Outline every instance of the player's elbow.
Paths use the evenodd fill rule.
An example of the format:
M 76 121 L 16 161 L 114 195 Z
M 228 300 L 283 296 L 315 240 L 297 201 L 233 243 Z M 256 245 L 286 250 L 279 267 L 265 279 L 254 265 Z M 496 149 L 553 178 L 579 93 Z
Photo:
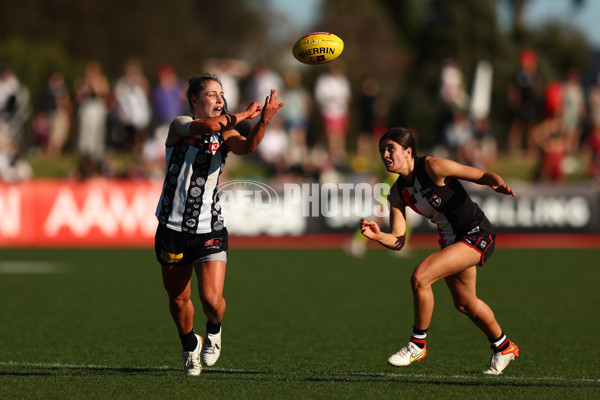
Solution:
M 399 236 L 396 236 L 396 239 L 393 245 L 392 250 L 400 251 L 404 247 L 405 241 L 405 236 L 403 235 Z

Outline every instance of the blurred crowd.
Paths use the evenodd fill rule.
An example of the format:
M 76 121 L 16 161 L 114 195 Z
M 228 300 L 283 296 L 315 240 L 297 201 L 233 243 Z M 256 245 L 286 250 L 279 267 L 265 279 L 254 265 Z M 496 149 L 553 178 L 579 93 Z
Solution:
M 536 164 L 533 181 L 545 181 L 559 184 L 564 183 L 568 175 L 582 170 L 596 181 L 600 183 L 600 72 L 594 85 L 586 89 L 582 84 L 582 72 L 574 66 L 565 71 L 562 80 L 544 82 L 538 68 L 538 56 L 532 49 L 525 49 L 520 54 L 517 70 L 507 89 L 507 98 L 510 114 L 510 121 L 505 151 L 514 157 L 535 160 Z M 499 149 L 496 136 L 492 130 L 488 115 L 489 111 L 488 96 L 491 67 L 482 62 L 477 68 L 471 95 L 467 93 L 461 67 L 455 60 L 447 60 L 442 70 L 439 96 L 443 107 L 441 130 L 443 134 L 437 151 L 453 157 L 463 163 L 486 169 L 493 169 Z
M 187 113 L 185 95 L 188 77 L 182 78 L 173 66 L 166 63 L 158 67 L 152 80 L 145 76 L 141 60 L 131 59 L 124 63 L 121 75 L 111 83 L 99 62 L 88 62 L 82 76 L 72 85 L 68 85 L 61 70 L 47 76 L 41 107 L 32 107 L 28 88 L 21 84 L 9 66 L 0 66 L 0 180 L 13 182 L 31 179 L 34 175 L 24 153 L 34 151 L 37 156 L 56 160 L 68 154 L 77 156 L 78 163 L 68 174 L 77 180 L 97 177 L 162 178 L 164 166 L 164 143 L 169 123 L 177 116 Z M 489 118 L 493 70 L 489 63 L 482 61 L 476 66 L 471 89 L 458 60 L 445 60 L 440 71 L 439 100 L 441 107 L 439 125 L 440 139 L 432 154 L 453 158 L 462 163 L 493 170 L 499 151 L 504 148 L 512 154 L 535 159 L 537 164 L 535 180 L 562 183 L 573 169 L 582 168 L 596 180 L 600 180 L 600 73 L 594 86 L 583 88 L 580 71 L 573 67 L 565 71 L 563 80 L 544 83 L 540 76 L 536 52 L 526 49 L 515 63 L 515 76 L 507 90 L 507 99 L 511 113 L 511 121 L 506 143 L 499 143 Z M 272 185 L 292 181 L 339 181 L 355 174 L 359 180 L 380 179 L 372 165 L 379 165 L 377 141 L 386 130 L 390 104 L 381 94 L 382 83 L 373 77 L 362 80 L 359 90 L 353 91 L 344 62 L 335 61 L 309 86 L 300 70 L 277 71 L 264 64 L 251 65 L 245 61 L 230 59 L 209 59 L 202 71 L 217 74 L 222 81 L 230 113 L 241 111 L 252 101 L 263 102 L 270 89 L 275 88 L 286 105 L 271 124 L 267 134 L 253 157 L 264 170 Z M 119 164 L 120 155 L 126 155 L 138 160 L 123 170 Z M 28 128 L 33 132 L 34 144 L 26 144 L 22 135 Z M 359 131 L 356 140 L 348 140 L 350 128 Z M 311 128 L 322 133 L 309 135 Z M 351 118 L 351 110 L 359 112 Z
M 536 157 L 538 165 L 534 179 L 563 183 L 568 175 L 580 168 L 585 168 L 587 174 L 600 182 L 600 72 L 596 78 L 595 83 L 588 88 L 584 88 L 582 82 L 582 73 L 577 67 L 571 67 L 566 70 L 562 79 L 557 81 L 543 82 L 538 69 L 538 56 L 533 50 L 528 49 L 521 51 L 519 63 L 520 67 L 509 89 L 509 102 L 512 115 L 512 122 L 508 135 L 508 143 L 511 151 L 529 157 Z M 583 155 L 583 164 L 578 160 L 577 155 Z M 537 99 L 541 97 L 541 104 Z

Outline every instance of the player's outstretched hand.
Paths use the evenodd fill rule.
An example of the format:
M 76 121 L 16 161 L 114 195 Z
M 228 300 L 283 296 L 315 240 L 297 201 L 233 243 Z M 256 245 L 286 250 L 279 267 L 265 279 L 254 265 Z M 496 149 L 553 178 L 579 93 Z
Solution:
M 381 232 L 380 228 L 376 222 L 372 221 L 368 221 L 364 219 L 361 219 L 360 226 L 361 233 L 366 237 L 373 240 L 377 240 L 377 238 Z
M 262 112 L 262 118 L 264 122 L 269 123 L 271 118 L 284 106 L 284 103 L 279 103 L 276 95 L 276 91 L 272 89 L 270 95 L 266 97 L 265 103 Z
M 505 185 L 492 186 L 492 189 L 498 193 L 509 195 L 509 194 L 515 197 L 515 193 L 513 191 L 508 185 L 504 184 Z

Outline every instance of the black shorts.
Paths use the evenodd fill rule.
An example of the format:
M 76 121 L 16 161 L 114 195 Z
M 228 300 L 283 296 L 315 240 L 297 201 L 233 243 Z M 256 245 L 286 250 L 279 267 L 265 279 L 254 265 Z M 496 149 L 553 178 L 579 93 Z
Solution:
M 466 236 L 459 239 L 462 242 L 473 248 L 478 251 L 481 255 L 480 262 L 476 265 L 483 266 L 487 260 L 491 257 L 495 247 L 495 234 L 486 234 L 478 236 Z
M 203 257 L 220 252 L 227 252 L 228 248 L 228 232 L 225 228 L 221 230 L 203 234 L 194 234 L 183 232 L 179 232 L 168 228 L 162 224 L 159 224 L 155 236 L 155 251 L 157 260 L 161 265 L 190 264 Z

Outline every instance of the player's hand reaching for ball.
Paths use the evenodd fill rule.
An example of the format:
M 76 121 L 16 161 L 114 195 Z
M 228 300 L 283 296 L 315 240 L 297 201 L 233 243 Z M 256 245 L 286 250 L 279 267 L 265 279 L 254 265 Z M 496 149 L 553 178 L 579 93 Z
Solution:
M 505 185 L 492 186 L 492 188 L 495 192 L 503 194 L 509 195 L 509 194 L 515 197 L 515 193 L 513 191 L 508 185 L 504 184 Z
M 264 122 L 268 124 L 273 116 L 284 106 L 284 103 L 280 103 L 276 95 L 276 91 L 272 89 L 270 95 L 266 98 L 264 106 L 262 109 L 262 115 L 261 117 Z
M 381 233 L 380 227 L 379 227 L 377 223 L 372 221 L 368 221 L 364 219 L 361 219 L 360 224 L 360 229 L 362 234 L 366 237 L 373 240 L 377 240 L 377 239 Z

